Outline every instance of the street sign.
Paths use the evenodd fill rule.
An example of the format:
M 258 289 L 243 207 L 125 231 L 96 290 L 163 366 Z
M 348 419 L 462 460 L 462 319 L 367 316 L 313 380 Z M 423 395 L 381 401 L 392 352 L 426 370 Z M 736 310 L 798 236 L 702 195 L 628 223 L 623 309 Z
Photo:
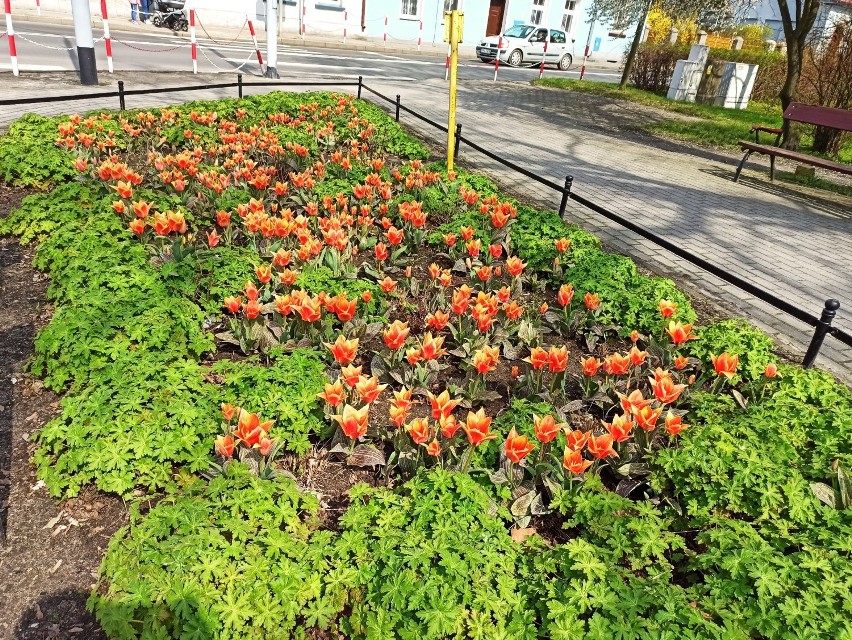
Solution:
M 593 51 L 595 52 L 599 51 L 602 43 L 602 39 L 601 37 L 597 37 L 594 41 Z
M 451 34 L 451 30 L 455 28 L 456 36 L 456 42 L 461 43 L 464 27 L 464 17 L 462 13 L 458 12 L 445 12 L 444 17 L 444 42 L 450 43 L 452 41 Z M 451 14 L 456 13 L 457 18 L 453 21 Z

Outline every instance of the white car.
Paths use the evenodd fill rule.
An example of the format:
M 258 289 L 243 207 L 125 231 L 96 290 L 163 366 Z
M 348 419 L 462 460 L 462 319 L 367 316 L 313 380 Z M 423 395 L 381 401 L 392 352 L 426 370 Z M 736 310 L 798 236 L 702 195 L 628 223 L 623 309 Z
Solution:
M 541 64 L 542 58 L 546 64 L 554 64 L 562 71 L 568 70 L 572 63 L 573 40 L 569 39 L 564 31 L 528 25 L 516 25 L 507 30 L 502 36 L 502 45 L 499 49 L 500 61 L 515 67 L 525 64 L 534 65 Z M 476 47 L 476 54 L 482 62 L 492 62 L 496 59 L 501 36 L 489 36 Z M 547 49 L 545 53 L 545 42 L 547 42 Z

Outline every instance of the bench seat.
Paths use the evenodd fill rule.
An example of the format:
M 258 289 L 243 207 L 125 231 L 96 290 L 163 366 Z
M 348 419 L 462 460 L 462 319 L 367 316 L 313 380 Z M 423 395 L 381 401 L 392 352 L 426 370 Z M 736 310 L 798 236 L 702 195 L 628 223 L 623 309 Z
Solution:
M 770 179 L 774 180 L 774 157 L 779 157 L 848 175 L 852 175 L 852 165 L 842 163 L 766 144 L 759 144 L 749 141 L 742 140 L 737 144 L 747 153 L 736 172 L 735 181 L 737 181 L 745 162 L 751 153 L 770 155 Z

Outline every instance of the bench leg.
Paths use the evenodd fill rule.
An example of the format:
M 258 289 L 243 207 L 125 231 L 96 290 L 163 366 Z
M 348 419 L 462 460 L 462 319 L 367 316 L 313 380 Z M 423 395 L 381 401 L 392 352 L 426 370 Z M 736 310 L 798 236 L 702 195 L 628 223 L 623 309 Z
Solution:
M 775 161 L 776 159 L 774 155 L 770 155 L 770 180 L 774 182 L 775 168 Z
M 737 182 L 739 178 L 744 165 L 750 156 L 753 152 L 749 149 L 745 154 L 736 171 L 734 179 L 734 182 Z

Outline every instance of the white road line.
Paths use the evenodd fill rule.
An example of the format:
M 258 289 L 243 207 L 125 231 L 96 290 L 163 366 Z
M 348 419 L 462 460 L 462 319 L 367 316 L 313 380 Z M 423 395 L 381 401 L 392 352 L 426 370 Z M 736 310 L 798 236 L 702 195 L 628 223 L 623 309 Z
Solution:
M 69 67 L 45 65 L 18 64 L 18 68 L 22 71 L 63 71 L 74 67 L 69 66 Z M 7 63 L 0 63 L 0 69 L 5 70 L 11 70 L 11 64 Z
M 373 67 L 348 67 L 329 65 L 318 63 L 307 63 L 289 62 L 282 60 L 279 65 L 279 69 L 289 67 L 302 67 L 319 68 L 325 70 L 330 70 L 329 73 L 335 73 L 335 70 L 342 70 L 351 74 L 356 71 L 363 71 L 380 72 L 384 69 Z M 223 60 L 227 62 L 234 62 L 241 63 L 245 60 L 236 58 L 224 58 Z

